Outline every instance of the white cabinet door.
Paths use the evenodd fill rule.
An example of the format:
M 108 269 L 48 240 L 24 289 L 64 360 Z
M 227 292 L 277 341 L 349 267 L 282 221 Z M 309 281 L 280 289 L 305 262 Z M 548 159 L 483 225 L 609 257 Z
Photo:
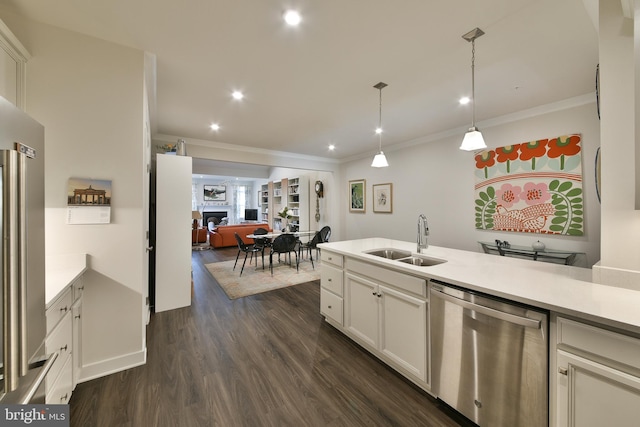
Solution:
M 82 298 L 78 298 L 74 303 L 72 307 L 72 335 L 73 349 L 72 358 L 73 362 L 72 369 L 73 378 L 72 385 L 73 390 L 76 386 L 80 377 L 80 373 L 82 366 Z
M 379 340 L 379 299 L 378 295 L 379 291 L 377 284 L 373 282 L 357 276 L 347 273 L 345 279 L 345 287 L 346 293 L 345 302 L 347 306 L 345 310 L 345 326 L 347 330 L 374 348 L 378 348 Z
M 385 356 L 401 367 L 420 379 L 426 382 L 427 352 L 427 302 L 381 285 L 378 290 L 381 295 L 381 350 Z
M 593 427 L 612 426 L 621 427 L 630 426 L 638 426 L 638 417 L 640 405 L 640 378 L 582 357 L 558 350 L 557 355 L 558 372 L 557 377 L 557 426 Z

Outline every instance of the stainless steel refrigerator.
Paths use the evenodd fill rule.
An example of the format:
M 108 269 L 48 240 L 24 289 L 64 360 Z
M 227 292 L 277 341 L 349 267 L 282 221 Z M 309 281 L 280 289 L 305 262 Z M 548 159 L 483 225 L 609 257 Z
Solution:
M 2 285 L 0 312 L 0 354 L 1 360 L 0 403 L 44 403 L 44 378 L 55 358 L 45 354 L 44 338 L 46 334 L 45 311 L 45 250 L 44 187 L 44 127 L 5 99 L 0 96 L 0 225 L 2 237 L 0 248 L 0 274 Z

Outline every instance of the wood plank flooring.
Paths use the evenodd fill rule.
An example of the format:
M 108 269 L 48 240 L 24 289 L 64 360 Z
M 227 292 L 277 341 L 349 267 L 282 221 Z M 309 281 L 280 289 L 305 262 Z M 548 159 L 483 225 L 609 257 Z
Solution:
M 251 426 L 459 426 L 462 421 L 431 397 L 401 377 L 326 323 L 319 313 L 319 281 L 312 282 L 230 301 L 204 267 L 205 263 L 235 259 L 236 248 L 192 252 L 194 291 L 191 307 L 152 315 L 147 331 L 148 360 L 146 365 L 77 385 L 70 402 L 71 426 L 85 427 L 90 426 Z

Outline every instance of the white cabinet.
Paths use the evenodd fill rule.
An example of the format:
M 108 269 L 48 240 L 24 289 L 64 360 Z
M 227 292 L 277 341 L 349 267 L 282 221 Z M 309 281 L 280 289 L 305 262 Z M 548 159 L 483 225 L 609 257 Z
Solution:
M 342 268 L 343 260 L 342 256 L 326 251 L 321 251 L 321 258 L 322 263 L 321 276 L 320 311 L 326 318 L 334 320 L 339 326 L 343 326 L 343 272 Z
M 156 181 L 156 222 L 155 263 L 156 268 L 155 281 L 155 313 L 185 307 L 191 305 L 191 232 L 192 226 L 191 211 L 192 157 L 157 154 Z
M 67 404 L 80 375 L 81 361 L 81 313 L 83 284 L 81 276 L 62 290 L 46 309 L 47 336 L 45 340 L 46 353 L 57 353 L 58 355 L 45 380 L 46 404 Z
M 379 351 L 385 360 L 425 382 L 427 381 L 427 299 L 418 298 L 393 288 L 391 284 L 387 285 L 347 272 L 345 276 L 346 304 L 345 328 L 360 341 Z
M 428 366 L 428 301 L 427 283 L 425 279 L 391 270 L 348 257 L 343 257 L 323 248 L 321 253 L 322 261 L 321 288 L 321 313 L 337 327 L 382 360 L 427 390 L 429 383 Z M 334 307 L 337 303 L 342 307 L 340 313 L 336 314 L 329 306 Z
M 638 425 L 638 411 L 640 401 L 640 339 L 616 332 L 564 318 L 557 317 L 557 339 L 555 383 L 556 405 L 555 425 L 559 427 L 569 426 L 584 427 L 609 425 L 619 427 Z

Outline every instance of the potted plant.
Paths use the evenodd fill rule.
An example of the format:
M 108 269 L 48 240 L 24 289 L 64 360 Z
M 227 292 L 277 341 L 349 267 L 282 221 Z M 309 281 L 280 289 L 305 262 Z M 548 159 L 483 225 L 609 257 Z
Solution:
M 286 230 L 287 226 L 288 226 L 287 221 L 288 220 L 292 218 L 292 217 L 289 213 L 289 209 L 286 205 L 282 210 L 276 214 L 281 218 L 282 218 L 283 227 L 282 228 Z

